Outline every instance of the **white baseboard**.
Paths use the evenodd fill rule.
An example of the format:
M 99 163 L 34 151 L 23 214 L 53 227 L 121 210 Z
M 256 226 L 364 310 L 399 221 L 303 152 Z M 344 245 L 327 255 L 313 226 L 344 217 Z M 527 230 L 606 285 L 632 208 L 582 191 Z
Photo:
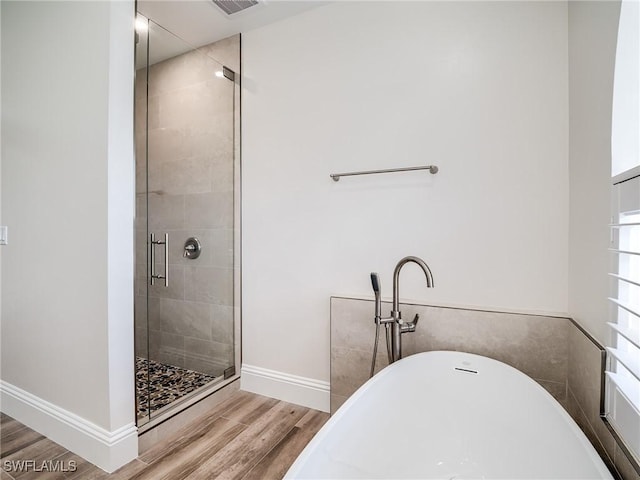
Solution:
M 40 433 L 69 450 L 109 473 L 114 471 L 137 457 L 138 447 L 137 427 L 132 423 L 112 431 L 107 430 L 62 408 L 44 400 L 7 382 L 0 380 L 0 401 L 1 411 Z
M 259 394 L 322 411 L 329 412 L 330 408 L 330 387 L 328 382 L 288 374 L 259 367 L 243 364 L 241 371 L 241 389 L 247 391 Z

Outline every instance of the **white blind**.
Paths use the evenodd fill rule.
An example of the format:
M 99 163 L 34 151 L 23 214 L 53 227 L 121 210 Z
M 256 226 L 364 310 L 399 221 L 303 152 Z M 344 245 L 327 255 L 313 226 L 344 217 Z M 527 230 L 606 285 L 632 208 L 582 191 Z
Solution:
M 611 284 L 610 295 L 610 338 L 607 348 L 608 368 L 605 377 L 605 406 L 607 419 L 632 454 L 640 460 L 640 2 L 636 0 L 622 0 L 617 40 L 613 98 L 612 125 L 612 259 L 610 271 Z
M 611 295 L 609 299 L 611 304 L 610 341 L 607 347 L 608 357 L 608 369 L 605 382 L 606 394 L 606 413 L 608 420 L 637 458 L 640 458 L 640 177 L 635 177 L 613 186 L 612 247 Z

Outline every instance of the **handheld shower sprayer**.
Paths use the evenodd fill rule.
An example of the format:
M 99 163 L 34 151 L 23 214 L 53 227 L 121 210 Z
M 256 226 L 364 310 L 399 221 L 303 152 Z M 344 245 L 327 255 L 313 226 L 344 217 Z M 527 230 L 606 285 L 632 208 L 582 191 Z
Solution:
M 381 305 L 380 282 L 378 273 L 374 272 L 371 272 L 370 275 L 372 287 L 374 292 L 375 300 L 375 316 L 374 320 L 375 324 L 375 335 L 372 360 L 370 372 L 370 378 L 373 376 L 375 368 L 375 363 L 377 355 L 377 351 L 379 339 L 379 331 L 381 320 Z
M 373 375 L 375 370 L 375 365 L 379 341 L 380 325 L 384 323 L 385 329 L 385 335 L 387 350 L 387 355 L 389 363 L 392 363 L 391 342 L 391 323 L 394 319 L 391 317 L 382 318 L 381 293 L 381 285 L 378 273 L 371 272 L 370 276 L 375 298 L 375 316 L 374 320 L 375 324 L 375 334 L 373 354 L 370 372 L 370 379 Z
M 373 271 L 370 275 L 372 286 L 374 292 L 375 298 L 375 313 L 376 321 L 380 318 L 381 314 L 381 302 L 380 285 L 379 274 Z

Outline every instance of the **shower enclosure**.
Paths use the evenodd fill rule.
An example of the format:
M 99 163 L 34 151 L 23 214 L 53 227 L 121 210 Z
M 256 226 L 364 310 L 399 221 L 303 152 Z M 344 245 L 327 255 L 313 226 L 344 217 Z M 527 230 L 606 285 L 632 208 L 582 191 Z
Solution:
M 195 49 L 151 20 L 138 15 L 137 23 L 135 107 L 136 178 L 136 280 L 135 285 L 136 399 L 138 426 L 169 415 L 235 377 L 235 366 L 238 362 L 239 314 L 238 308 L 239 262 L 239 200 L 238 109 L 239 35 Z

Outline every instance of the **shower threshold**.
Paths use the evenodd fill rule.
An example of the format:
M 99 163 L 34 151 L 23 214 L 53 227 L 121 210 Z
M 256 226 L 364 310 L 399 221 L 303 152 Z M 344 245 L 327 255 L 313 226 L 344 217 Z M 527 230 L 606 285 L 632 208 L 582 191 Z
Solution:
M 217 377 L 198 372 L 140 357 L 136 357 L 136 378 L 137 418 L 141 419 L 159 411 L 215 380 Z

